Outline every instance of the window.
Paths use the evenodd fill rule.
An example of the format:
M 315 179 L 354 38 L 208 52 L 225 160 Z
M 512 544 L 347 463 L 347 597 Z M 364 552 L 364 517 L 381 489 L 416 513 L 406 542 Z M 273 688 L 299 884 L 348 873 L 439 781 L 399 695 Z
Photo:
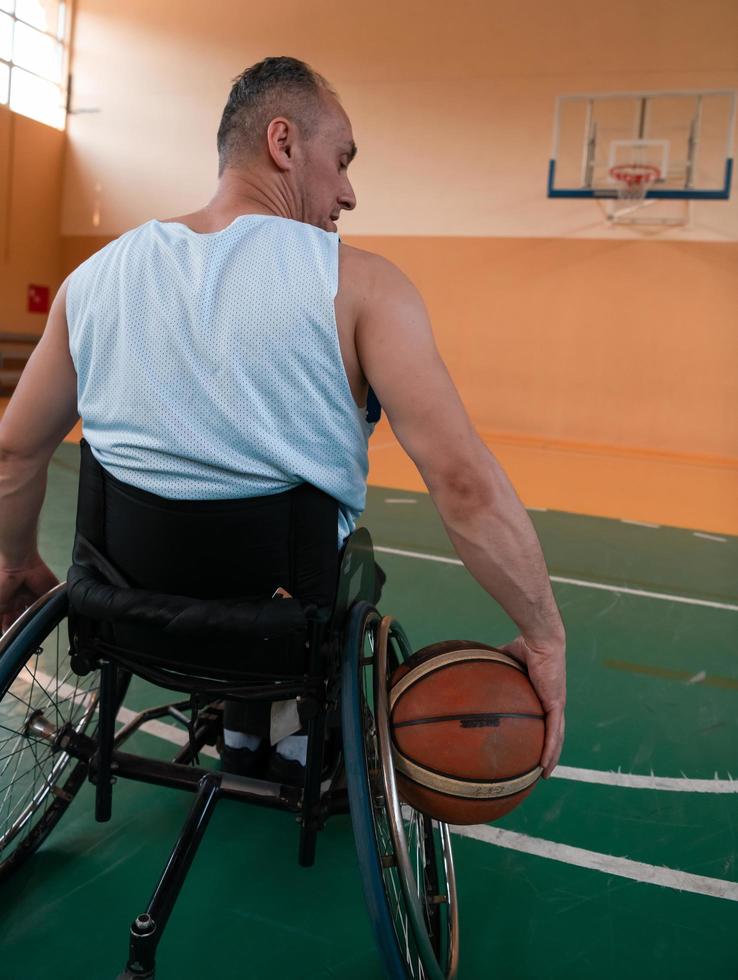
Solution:
M 68 49 L 68 10 L 66 0 L 0 0 L 0 104 L 8 104 L 12 110 L 60 129 L 65 126 Z

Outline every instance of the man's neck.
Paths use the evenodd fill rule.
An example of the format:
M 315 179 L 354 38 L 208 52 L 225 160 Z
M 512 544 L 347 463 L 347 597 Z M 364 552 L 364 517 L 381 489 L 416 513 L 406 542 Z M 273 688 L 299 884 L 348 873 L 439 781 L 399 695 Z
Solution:
M 237 217 L 244 214 L 262 214 L 288 218 L 293 217 L 284 189 L 273 185 L 255 173 L 226 169 L 220 178 L 215 194 L 205 207 L 194 213 L 204 225 L 212 226 L 212 230 L 227 226 Z

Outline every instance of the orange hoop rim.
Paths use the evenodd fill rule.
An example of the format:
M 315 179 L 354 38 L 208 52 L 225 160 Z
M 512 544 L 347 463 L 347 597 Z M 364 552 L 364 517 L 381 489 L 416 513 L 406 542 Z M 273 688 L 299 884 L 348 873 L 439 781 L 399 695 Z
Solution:
M 616 181 L 627 184 L 628 187 L 639 186 L 644 183 L 650 183 L 658 180 L 661 176 L 661 171 L 657 166 L 649 164 L 621 164 L 609 168 L 609 175 Z

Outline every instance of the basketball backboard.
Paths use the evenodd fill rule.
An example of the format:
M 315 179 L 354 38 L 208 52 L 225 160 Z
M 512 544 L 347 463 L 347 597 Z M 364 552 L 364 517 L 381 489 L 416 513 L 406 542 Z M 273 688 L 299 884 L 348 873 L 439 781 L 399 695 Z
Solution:
M 622 186 L 617 177 L 623 168 L 645 168 L 654 175 L 645 193 L 645 198 L 681 200 L 727 200 L 730 195 L 732 172 L 732 148 L 736 109 L 736 90 L 703 90 L 599 93 L 560 96 L 556 103 L 553 155 L 549 165 L 548 196 L 552 198 L 617 198 L 622 195 Z

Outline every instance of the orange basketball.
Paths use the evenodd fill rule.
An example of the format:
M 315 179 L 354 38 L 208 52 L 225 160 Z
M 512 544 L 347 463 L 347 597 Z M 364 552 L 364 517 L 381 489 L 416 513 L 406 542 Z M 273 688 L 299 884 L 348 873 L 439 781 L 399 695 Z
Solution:
M 455 824 L 477 824 L 496 819 L 513 809 L 528 795 L 539 778 L 545 727 L 545 713 L 523 666 L 508 655 L 490 646 L 472 641 L 442 641 L 419 650 L 394 672 L 390 680 L 389 701 L 394 760 L 399 794 L 411 806 L 445 822 Z

